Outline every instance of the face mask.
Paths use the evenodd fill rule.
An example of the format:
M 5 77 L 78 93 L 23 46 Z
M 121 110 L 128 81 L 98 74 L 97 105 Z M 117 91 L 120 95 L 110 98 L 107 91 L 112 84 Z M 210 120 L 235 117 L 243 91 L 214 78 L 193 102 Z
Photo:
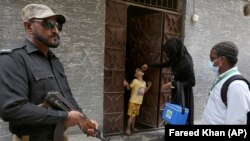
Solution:
M 209 69 L 214 72 L 217 73 L 219 72 L 219 67 L 217 66 L 213 66 L 214 63 L 211 61 L 209 61 Z
M 219 58 L 214 61 L 209 61 L 209 66 L 210 70 L 216 73 L 219 73 L 219 66 L 214 66 L 214 63 L 219 59 Z

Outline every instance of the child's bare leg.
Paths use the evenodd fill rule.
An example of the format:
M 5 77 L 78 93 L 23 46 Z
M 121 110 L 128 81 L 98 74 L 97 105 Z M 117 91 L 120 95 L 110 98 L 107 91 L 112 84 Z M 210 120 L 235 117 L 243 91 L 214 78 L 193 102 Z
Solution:
M 135 128 L 135 123 L 136 117 L 134 117 L 132 122 L 131 129 L 133 131 L 137 131 L 139 130 Z
M 126 135 L 131 135 L 131 131 L 130 130 L 133 120 L 134 117 L 130 116 L 128 120 L 126 132 Z

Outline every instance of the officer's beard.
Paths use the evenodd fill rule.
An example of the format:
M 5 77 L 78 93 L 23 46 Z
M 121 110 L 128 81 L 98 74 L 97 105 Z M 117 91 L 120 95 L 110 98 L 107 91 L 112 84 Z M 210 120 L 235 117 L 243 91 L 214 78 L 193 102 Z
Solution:
M 34 38 L 39 41 L 45 45 L 50 48 L 57 48 L 59 45 L 59 41 L 60 39 L 58 35 L 51 36 L 47 38 L 45 38 L 40 34 L 37 32 L 34 33 Z M 48 39 L 53 38 L 54 38 L 54 42 L 52 42 Z

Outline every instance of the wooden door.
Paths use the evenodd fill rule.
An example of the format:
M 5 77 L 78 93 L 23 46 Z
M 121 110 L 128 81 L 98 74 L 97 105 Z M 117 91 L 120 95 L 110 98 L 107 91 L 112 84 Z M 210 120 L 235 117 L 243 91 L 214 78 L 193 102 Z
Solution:
M 174 12 L 167 12 L 163 14 L 164 27 L 163 28 L 163 45 L 165 44 L 167 40 L 173 37 L 181 37 L 182 18 L 182 16 L 180 13 Z M 171 96 L 171 90 L 169 89 L 160 89 L 159 107 L 157 108 L 159 109 L 158 116 L 158 127 L 160 127 L 164 126 L 164 122 L 161 117 L 164 107 L 166 102 L 170 100 Z M 171 80 L 170 78 L 172 74 L 171 73 L 171 68 L 163 68 L 161 72 L 160 85 L 162 85 L 167 82 Z M 165 60 L 164 53 L 162 53 L 162 62 L 166 61 Z
M 125 49 L 126 33 L 126 29 L 127 7 L 125 4 L 115 0 L 106 0 L 105 33 L 105 53 L 104 76 L 104 131 L 104 135 L 119 134 L 123 134 L 123 130 L 124 110 L 123 106 L 124 106 L 124 92 L 123 82 L 125 74 Z

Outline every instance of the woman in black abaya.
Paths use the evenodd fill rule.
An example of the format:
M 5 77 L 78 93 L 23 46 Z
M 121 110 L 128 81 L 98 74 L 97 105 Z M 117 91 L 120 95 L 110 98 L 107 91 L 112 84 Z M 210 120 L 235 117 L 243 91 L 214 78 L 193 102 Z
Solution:
M 167 83 L 163 85 L 163 88 L 168 88 L 172 87 L 172 96 L 171 103 L 175 103 L 180 104 L 181 102 L 179 96 L 177 96 L 176 92 L 178 88 L 176 84 L 177 84 L 177 82 L 183 86 L 185 98 L 185 107 L 189 109 L 189 113 L 187 121 L 187 124 L 192 125 L 194 121 L 194 108 L 193 91 L 192 87 L 196 86 L 195 85 L 195 77 L 193 67 L 193 61 L 191 56 L 188 52 L 185 46 L 180 39 L 176 38 L 171 38 L 165 43 L 163 47 L 163 51 L 164 51 L 168 60 L 168 61 L 163 63 L 157 64 L 150 64 L 149 67 L 155 67 L 160 68 L 167 67 L 171 67 L 173 75 L 174 80 L 171 82 Z M 145 63 L 142 67 L 143 70 L 146 70 L 148 67 Z

